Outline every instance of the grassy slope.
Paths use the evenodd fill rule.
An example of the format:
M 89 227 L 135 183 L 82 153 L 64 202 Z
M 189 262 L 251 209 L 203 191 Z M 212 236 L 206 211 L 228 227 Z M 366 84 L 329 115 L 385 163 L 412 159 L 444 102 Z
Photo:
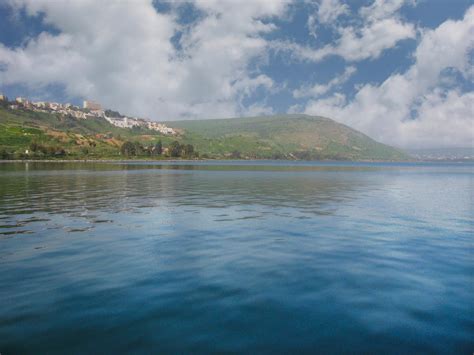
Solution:
M 243 118 L 208 120 L 177 121 L 165 123 L 171 127 L 183 130 L 185 138 L 201 152 L 207 152 L 211 154 L 224 154 L 234 151 L 238 151 L 244 156 L 253 156 L 263 158 L 270 158 L 277 153 L 287 157 L 293 154 L 306 152 L 310 157 L 321 158 L 357 159 L 396 160 L 409 158 L 405 153 L 375 141 L 361 133 L 327 118 L 304 115 L 281 115 L 279 116 L 270 116 Z
M 309 159 L 351 159 L 398 160 L 407 158 L 406 154 L 375 141 L 363 134 L 326 118 L 303 115 L 290 115 L 208 120 L 197 120 L 166 122 L 169 126 L 180 130 L 181 134 L 177 137 L 162 136 L 156 132 L 148 130 L 132 130 L 115 127 L 103 119 L 79 120 L 52 114 L 18 110 L 12 111 L 0 107 L 0 149 L 6 149 L 11 152 L 24 152 L 32 142 L 63 147 L 70 157 L 84 157 L 84 150 L 88 151 L 88 157 L 120 157 L 119 148 L 125 140 L 138 141 L 145 145 L 153 143 L 161 139 L 165 146 L 176 139 L 183 143 L 190 143 L 203 155 L 219 158 L 231 156 L 231 152 L 238 152 L 242 158 L 290 158 L 297 156 Z
M 146 130 L 133 130 L 116 127 L 103 119 L 96 119 L 80 120 L 61 116 L 53 114 L 19 110 L 8 110 L 0 107 L 0 149 L 5 149 L 9 152 L 24 152 L 32 142 L 50 146 L 57 146 L 65 149 L 70 157 L 84 157 L 84 150 L 88 151 L 87 157 L 120 157 L 119 150 L 122 143 L 127 140 L 139 141 L 143 143 L 151 143 L 163 138 L 152 131 Z M 170 141 L 166 136 L 165 141 Z

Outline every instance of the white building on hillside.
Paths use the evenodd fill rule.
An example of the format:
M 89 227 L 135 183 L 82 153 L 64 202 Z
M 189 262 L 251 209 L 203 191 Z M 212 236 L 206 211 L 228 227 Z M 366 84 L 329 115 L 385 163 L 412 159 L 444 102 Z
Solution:
M 50 102 L 52 103 L 49 103 L 49 107 L 53 110 L 57 110 L 62 109 L 62 104 L 54 102 Z
M 102 110 L 102 108 L 100 104 L 96 102 L 92 101 L 85 100 L 84 102 L 83 100 L 83 107 L 84 109 L 97 110 Z
M 33 102 L 32 105 L 38 108 L 47 108 L 49 107 L 49 103 L 47 102 Z

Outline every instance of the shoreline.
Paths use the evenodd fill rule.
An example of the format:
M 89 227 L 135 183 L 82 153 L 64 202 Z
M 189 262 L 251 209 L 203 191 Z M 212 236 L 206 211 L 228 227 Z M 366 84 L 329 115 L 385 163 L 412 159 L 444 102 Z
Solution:
M 70 163 L 68 162 L 75 163 L 120 163 L 143 162 L 185 162 L 206 161 L 210 161 L 203 159 L 197 160 L 193 160 L 179 159 L 181 160 L 173 159 L 147 160 L 119 159 L 121 160 L 111 159 L 11 159 L 1 160 L 0 158 L 0 163 Z
M 4 160 L 0 159 L 0 164 L 11 163 L 138 163 L 178 163 L 182 162 L 186 163 L 205 162 L 308 162 L 331 163 L 343 162 L 350 163 L 474 163 L 473 160 L 404 160 L 283 160 L 261 159 L 165 159 L 153 160 L 149 159 L 145 160 L 121 159 L 120 160 L 112 159 L 18 159 Z

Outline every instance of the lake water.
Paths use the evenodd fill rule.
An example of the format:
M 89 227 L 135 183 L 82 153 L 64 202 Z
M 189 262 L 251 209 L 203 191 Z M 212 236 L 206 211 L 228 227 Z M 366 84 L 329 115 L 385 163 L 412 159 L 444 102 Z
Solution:
M 471 354 L 474 350 L 474 252 L 473 219 L 474 164 L 396 164 L 237 162 L 185 163 L 154 164 L 56 163 L 0 164 L 0 354 L 90 353 L 198 353 L 221 352 L 282 353 L 450 353 Z

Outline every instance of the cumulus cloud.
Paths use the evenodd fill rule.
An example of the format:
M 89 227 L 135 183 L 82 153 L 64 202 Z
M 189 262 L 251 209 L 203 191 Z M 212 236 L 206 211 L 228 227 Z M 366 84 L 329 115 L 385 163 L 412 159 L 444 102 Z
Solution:
M 473 146 L 474 129 L 473 124 L 473 92 L 464 92 L 458 87 L 444 88 L 442 76 L 443 71 L 449 68 L 457 71 L 467 80 L 472 80 L 472 64 L 470 60 L 474 46 L 474 6 L 467 10 L 463 19 L 458 21 L 448 20 L 435 29 L 423 31 L 421 39 L 414 55 L 415 63 L 403 73 L 390 75 L 381 85 L 366 84 L 361 86 L 352 100 L 348 100 L 345 95 L 338 93 L 329 98 L 309 101 L 304 111 L 308 113 L 326 115 L 337 119 L 361 130 L 381 141 L 407 147 L 456 146 Z
M 293 91 L 293 97 L 298 98 L 306 97 L 310 96 L 314 98 L 322 95 L 337 87 L 338 87 L 344 83 L 356 72 L 356 68 L 353 66 L 348 66 L 341 75 L 335 77 L 325 84 L 316 84 L 312 86 L 304 86 L 300 88 Z
M 241 103 L 242 97 L 259 88 L 271 88 L 273 84 L 270 78 L 254 72 L 249 68 L 249 62 L 265 55 L 267 43 L 262 35 L 275 29 L 275 25 L 267 20 L 275 16 L 281 16 L 285 11 L 287 4 L 283 1 L 266 0 L 246 2 L 244 7 L 240 2 L 199 0 L 192 4 L 204 16 L 190 26 L 190 31 L 184 31 L 176 12 L 161 13 L 156 11 L 151 0 L 123 1 L 100 1 L 91 0 L 60 2 L 49 0 L 9 0 L 10 5 L 18 9 L 25 9 L 30 16 L 44 15 L 44 21 L 60 30 L 58 35 L 43 33 L 36 38 L 29 39 L 24 46 L 13 49 L 0 45 L 0 61 L 5 70 L 0 73 L 2 82 L 6 84 L 22 83 L 34 87 L 41 87 L 52 83 L 62 85 L 68 95 L 96 99 L 105 105 L 128 113 L 141 115 L 156 119 L 174 119 L 184 117 L 208 117 L 233 116 L 247 113 Z M 180 31 L 179 50 L 173 43 L 173 36 Z M 179 7 L 181 3 L 174 3 L 173 8 Z
M 395 14 L 405 5 L 416 5 L 415 0 L 376 0 L 369 5 L 360 8 L 359 13 L 367 20 L 373 22 L 378 20 L 385 19 L 391 17 Z
M 415 38 L 416 34 L 414 27 L 412 24 L 402 22 L 398 19 L 393 18 L 389 18 L 373 22 L 359 29 L 353 27 L 343 28 L 339 30 L 340 34 L 340 38 L 336 46 L 328 48 L 328 53 L 338 55 L 349 61 L 357 61 L 369 58 L 372 59 L 378 58 L 384 50 L 394 47 L 400 41 L 406 39 L 411 39 Z
M 340 25 L 336 26 L 333 22 L 343 14 L 348 13 L 349 9 L 347 5 L 342 3 L 338 0 L 326 0 L 321 2 L 317 12 L 308 17 L 308 27 L 311 34 L 315 37 L 316 33 L 315 27 L 317 23 L 332 23 L 337 36 L 335 43 L 331 43 L 319 48 L 315 48 L 297 43 L 285 41 L 275 41 L 272 46 L 276 50 L 291 53 L 292 58 L 301 60 L 319 62 L 330 56 L 339 56 L 351 62 L 378 58 L 384 51 L 393 47 L 400 41 L 408 39 L 414 39 L 416 35 L 415 27 L 410 23 L 405 22 L 398 16 L 398 11 L 408 0 L 376 0 L 370 6 L 362 7 L 359 11 L 360 18 L 357 23 L 344 26 Z
M 431 92 L 424 97 L 418 110 L 417 119 L 408 120 L 400 125 L 400 134 L 401 142 L 407 146 L 420 147 L 474 147 L 474 124 L 473 120 L 474 106 L 474 92 L 467 92 L 463 93 L 458 90 L 445 91 L 437 89 Z
M 322 0 L 319 5 L 317 13 L 319 21 L 324 24 L 332 22 L 336 20 L 340 16 L 349 12 L 349 8 L 347 4 L 345 4 L 338 0 Z
M 316 27 L 320 24 L 326 25 L 328 24 L 332 24 L 341 16 L 349 13 L 350 11 L 348 5 L 343 3 L 339 0 L 322 0 L 316 3 L 316 11 L 309 15 L 307 23 L 310 33 L 314 36 L 316 36 Z
M 304 3 L 308 21 L 307 27 L 315 35 L 320 25 L 332 36 L 330 40 L 292 37 L 295 31 L 286 36 L 281 30 L 283 26 L 296 26 L 286 16 L 302 9 L 299 4 L 294 7 L 285 0 L 242 0 L 238 1 L 196 0 L 189 2 L 170 2 L 167 10 L 157 11 L 152 0 L 121 1 L 107 0 L 56 1 L 52 0 L 5 0 L 8 5 L 29 16 L 37 16 L 56 31 L 25 39 L 21 45 L 14 48 L 0 44 L 0 80 L 3 86 L 23 84 L 39 94 L 53 83 L 63 88 L 66 96 L 99 100 L 106 106 L 126 113 L 158 120 L 170 120 L 182 118 L 212 118 L 273 113 L 276 107 L 290 106 L 289 110 L 329 116 L 359 129 L 381 141 L 405 147 L 445 145 L 450 146 L 471 145 L 473 136 L 472 109 L 472 70 L 474 6 L 467 10 L 463 19 L 446 21 L 434 29 L 417 27 L 403 18 L 400 10 L 405 6 L 416 5 L 415 0 L 374 0 L 356 8 L 343 0 L 322 0 Z M 384 52 L 406 39 L 417 40 L 417 47 L 413 54 L 413 64 L 391 74 L 380 84 L 370 83 L 370 77 L 349 91 L 346 83 L 355 72 L 355 63 L 379 58 Z M 342 58 L 347 68 L 325 83 L 308 83 L 293 91 L 285 89 L 292 86 L 291 66 L 299 66 L 301 61 L 320 62 L 326 60 L 325 67 L 334 70 L 329 61 L 333 55 Z M 273 68 L 274 54 L 292 55 L 282 66 L 278 58 Z M 274 95 L 284 91 L 290 95 L 277 103 L 283 97 Z M 191 21 L 184 12 L 192 8 L 193 15 Z M 317 48 L 308 43 L 321 43 Z

